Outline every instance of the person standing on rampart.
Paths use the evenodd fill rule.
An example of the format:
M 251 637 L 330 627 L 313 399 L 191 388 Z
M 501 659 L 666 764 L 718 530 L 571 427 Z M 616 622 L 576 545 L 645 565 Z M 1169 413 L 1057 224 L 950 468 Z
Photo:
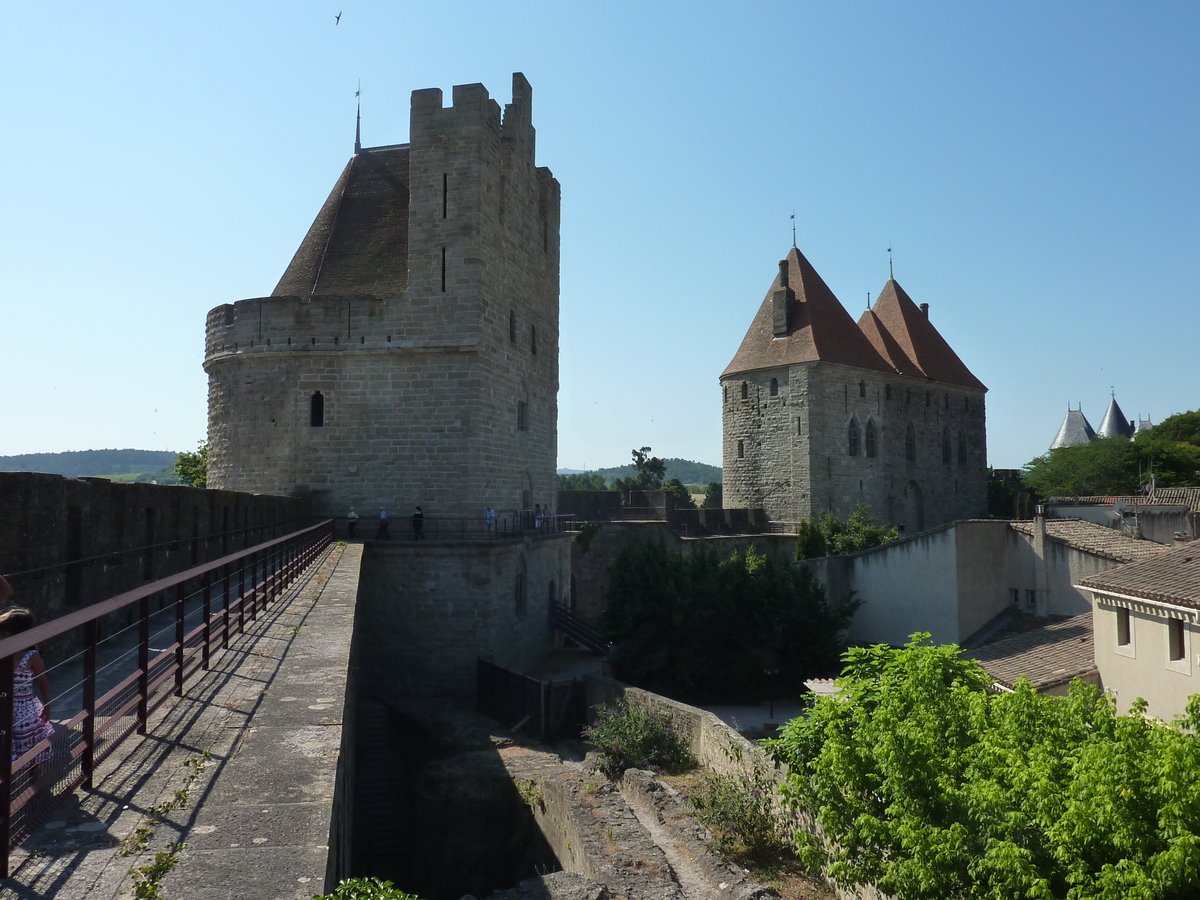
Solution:
M 421 506 L 417 506 L 412 517 L 413 540 L 422 540 L 424 537 L 423 531 L 424 517 Z
M 496 515 L 494 508 L 489 505 L 486 510 L 485 517 L 485 531 L 488 537 L 495 537 Z
M 355 537 L 355 531 L 358 519 L 358 516 L 354 507 L 351 507 L 347 517 L 347 534 L 349 539 L 353 540 Z
M 36 647 L 29 647 L 16 662 L 13 674 L 12 725 L 12 758 L 14 762 L 34 748 L 40 742 L 54 737 L 55 731 L 49 720 L 50 691 L 44 663 Z M 11 637 L 33 628 L 36 621 L 31 611 L 23 608 L 13 608 L 0 615 L 0 639 Z M 51 755 L 49 748 L 36 758 L 35 765 L 43 763 Z
M 375 539 L 386 539 L 388 536 L 388 527 L 389 523 L 386 509 L 381 509 L 377 534 Z

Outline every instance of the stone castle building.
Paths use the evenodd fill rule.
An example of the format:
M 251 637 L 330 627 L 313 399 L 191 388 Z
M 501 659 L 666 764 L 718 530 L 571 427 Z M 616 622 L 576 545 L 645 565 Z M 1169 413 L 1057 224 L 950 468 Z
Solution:
M 855 322 L 802 253 L 793 246 L 731 363 L 720 376 L 723 414 L 724 506 L 764 508 L 772 520 L 793 522 L 830 512 L 845 518 L 864 502 L 877 521 L 900 525 L 910 534 L 956 519 L 984 515 L 987 504 L 985 387 L 966 367 L 929 320 L 927 303 L 918 307 L 894 279 L 889 279 L 873 306 Z
M 205 369 L 209 377 L 209 487 L 309 497 L 317 516 L 344 516 L 352 506 L 363 519 L 360 536 L 371 537 L 381 508 L 393 516 L 392 538 L 407 537 L 409 514 L 420 504 L 431 538 L 434 521 L 466 533 L 481 526 L 489 504 L 502 514 L 552 502 L 556 486 L 559 313 L 559 185 L 547 168 L 536 166 L 530 85 L 518 72 L 504 113 L 480 84 L 455 86 L 449 108 L 438 88 L 413 92 L 409 143 L 355 150 L 271 296 L 218 306 L 207 315 Z M 466 688 L 477 653 L 492 653 L 499 664 L 521 667 L 545 650 L 547 603 L 570 577 L 566 538 L 528 537 L 516 541 L 380 543 L 367 548 L 361 596 L 407 610 L 404 621 L 376 621 L 372 627 L 392 629 L 397 656 L 397 677 L 424 693 Z

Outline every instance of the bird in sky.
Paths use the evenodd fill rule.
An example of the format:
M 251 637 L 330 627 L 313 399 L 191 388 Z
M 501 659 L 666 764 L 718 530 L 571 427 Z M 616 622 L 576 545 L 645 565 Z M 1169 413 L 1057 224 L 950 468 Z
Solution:
M 335 26 L 336 26 L 341 23 L 340 22 L 340 17 L 342 13 L 342 11 L 338 11 L 340 12 L 335 16 Z

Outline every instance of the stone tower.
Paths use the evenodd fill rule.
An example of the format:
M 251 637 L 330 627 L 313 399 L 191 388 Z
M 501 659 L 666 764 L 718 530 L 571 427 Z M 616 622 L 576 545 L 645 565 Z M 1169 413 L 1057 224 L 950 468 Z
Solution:
M 262 493 L 311 495 L 316 514 L 343 514 L 353 504 L 365 515 L 422 505 L 427 515 L 476 516 L 490 503 L 499 510 L 528 508 L 554 498 L 558 372 L 559 185 L 548 169 L 535 166 L 530 85 L 518 72 L 505 114 L 481 84 L 455 86 L 452 106 L 445 108 L 438 88 L 413 92 L 409 144 L 361 149 L 350 159 L 272 295 L 217 307 L 208 314 L 205 365 L 209 378 L 209 485 Z
M 569 535 L 530 531 L 534 519 L 510 514 L 554 501 L 556 486 L 559 307 L 559 186 L 548 168 L 536 167 L 530 85 L 520 73 L 513 75 L 512 102 L 502 111 L 481 84 L 455 86 L 449 108 L 436 88 L 412 93 L 410 143 L 370 148 L 357 146 L 271 296 L 217 307 L 207 317 L 205 369 L 209 376 L 209 487 L 310 497 L 315 515 L 344 516 L 352 505 L 363 519 L 359 537 L 371 538 L 380 508 L 393 517 L 392 540 L 369 542 L 363 557 L 356 628 L 367 636 L 357 654 L 375 692 L 405 695 L 468 694 L 474 689 L 476 656 L 490 656 L 498 664 L 521 670 L 537 662 L 549 644 L 549 601 L 560 599 L 569 580 Z M 488 505 L 518 526 L 479 538 Z M 426 541 L 410 540 L 407 518 L 417 504 L 425 509 Z
M 986 511 L 986 469 L 985 386 L 974 377 L 929 321 L 927 304 L 918 305 L 890 278 L 872 308 L 855 323 L 803 254 L 792 247 L 735 356 L 722 375 L 724 506 L 764 508 L 773 520 L 792 522 L 830 512 L 845 518 L 863 501 L 877 521 L 901 525 L 910 534 L 956 519 L 983 515 Z

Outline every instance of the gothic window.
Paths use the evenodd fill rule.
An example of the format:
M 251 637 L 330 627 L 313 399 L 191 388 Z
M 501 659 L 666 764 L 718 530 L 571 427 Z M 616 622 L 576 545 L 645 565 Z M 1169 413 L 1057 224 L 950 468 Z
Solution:
M 859 426 L 856 419 L 852 418 L 848 427 L 848 454 L 851 456 L 857 456 L 859 452 Z
M 776 378 L 772 378 L 770 382 L 770 396 L 778 396 L 778 381 Z
M 866 397 L 866 389 L 865 382 L 861 381 L 859 383 L 859 397 Z
M 739 459 L 743 459 L 745 454 L 744 453 L 744 441 L 740 440 L 739 439 L 737 447 L 737 455 Z
M 957 438 L 957 444 L 958 462 L 961 466 L 967 462 L 967 444 L 964 432 L 960 428 Z
M 515 311 L 510 310 L 509 323 L 509 332 L 510 342 L 515 343 L 517 338 L 516 331 L 516 320 Z
M 741 395 L 742 399 L 748 399 L 748 382 L 742 382 L 741 387 Z
M 952 462 L 951 449 L 951 436 L 948 428 L 943 430 L 942 441 L 942 460 L 944 464 L 949 464 Z
M 906 428 L 905 445 L 905 453 L 906 459 L 911 461 L 916 459 L 916 441 L 915 430 L 911 423 Z
M 525 401 L 517 401 L 517 430 L 523 432 L 528 431 L 527 410 L 527 405 Z
M 324 397 L 320 391 L 313 393 L 310 399 L 310 427 L 323 427 L 324 423 Z
M 877 453 L 876 430 L 875 423 L 869 419 L 866 425 L 865 432 L 865 455 L 870 458 L 876 457 Z

